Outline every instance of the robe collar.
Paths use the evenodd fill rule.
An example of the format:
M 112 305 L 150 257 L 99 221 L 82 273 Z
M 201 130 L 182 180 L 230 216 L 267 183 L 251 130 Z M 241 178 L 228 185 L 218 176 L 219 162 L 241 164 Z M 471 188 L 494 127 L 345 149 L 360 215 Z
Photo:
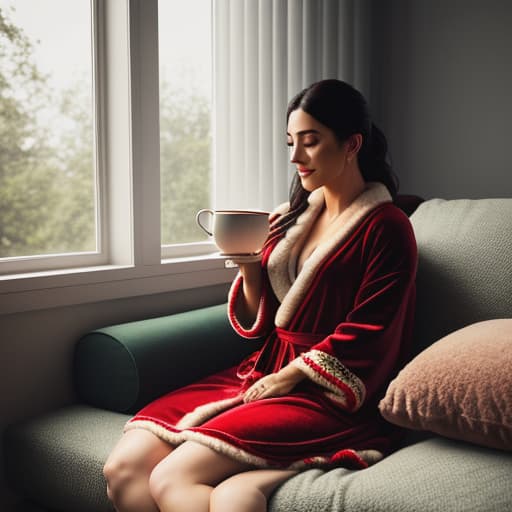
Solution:
M 268 275 L 273 290 L 276 296 L 281 303 L 276 314 L 275 325 L 281 328 L 286 328 L 301 304 L 314 281 L 319 269 L 326 259 L 343 244 L 369 213 L 381 204 L 391 201 L 391 197 L 386 187 L 380 183 L 371 182 L 366 184 L 366 188 L 339 216 L 335 222 L 336 234 L 318 245 L 304 263 L 300 273 L 296 275 L 297 259 L 308 232 L 325 206 L 323 188 L 315 189 L 308 197 L 308 207 L 297 219 L 295 224 L 288 229 L 285 235 L 274 248 L 268 260 Z

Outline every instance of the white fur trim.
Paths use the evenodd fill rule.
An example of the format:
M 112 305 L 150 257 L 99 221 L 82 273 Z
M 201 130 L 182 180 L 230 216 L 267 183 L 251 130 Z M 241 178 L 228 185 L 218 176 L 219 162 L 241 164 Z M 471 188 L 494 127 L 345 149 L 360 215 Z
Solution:
M 197 432 L 186 430 L 179 432 L 173 432 L 158 424 L 148 420 L 137 420 L 126 423 L 124 431 L 126 432 L 130 430 L 143 429 L 151 432 L 161 439 L 173 446 L 178 446 L 186 441 L 193 441 L 208 447 L 219 453 L 227 456 L 242 463 L 248 464 L 257 468 L 265 469 L 270 468 L 280 468 L 278 464 L 272 463 L 264 459 L 216 438 Z M 319 456 L 310 458 L 306 460 L 300 460 L 293 463 L 287 467 L 281 469 L 301 470 L 313 467 L 328 467 L 333 465 L 328 458 Z M 383 454 L 375 450 L 370 450 L 356 451 L 352 450 L 356 455 L 369 465 L 379 461 L 383 458 Z
M 224 411 L 242 403 L 243 399 L 243 395 L 241 394 L 231 398 L 208 403 L 205 404 L 196 408 L 191 412 L 183 416 L 180 421 L 176 424 L 176 428 L 180 430 L 200 425 L 209 419 Z
M 272 468 L 279 467 L 275 464 L 269 463 L 266 459 L 257 456 L 236 447 L 226 442 L 202 433 L 186 430 L 179 432 L 173 432 L 162 426 L 154 422 L 147 420 L 136 420 L 127 423 L 124 430 L 126 431 L 138 429 L 138 428 L 150 431 L 158 437 L 176 447 L 186 441 L 193 441 L 199 443 L 240 462 L 254 466 L 258 468 Z
M 315 189 L 308 198 L 309 206 L 297 219 L 296 223 L 288 229 L 283 239 L 279 241 L 269 257 L 268 268 L 269 278 L 275 293 L 281 304 L 276 314 L 275 323 L 277 327 L 286 328 L 313 283 L 318 271 L 325 260 L 348 239 L 350 235 L 373 209 L 382 204 L 391 201 L 391 197 L 386 187 L 380 183 L 367 183 L 365 191 L 361 194 L 343 211 L 334 224 L 337 228 L 336 235 L 318 245 L 305 262 L 299 274 L 295 277 L 296 259 L 299 252 L 296 247 L 301 247 L 306 236 L 324 207 L 325 202 L 323 188 Z
M 294 225 L 289 227 L 285 235 L 277 244 L 274 248 L 269 258 L 268 265 L 268 273 L 275 295 L 281 303 L 294 282 L 289 273 L 290 257 L 291 249 L 297 245 L 303 235 L 309 231 L 324 205 L 323 191 L 319 189 L 312 192 L 308 199 L 309 206 L 303 213 L 299 215 Z
M 384 457 L 383 453 L 377 450 L 374 450 L 370 449 L 368 450 L 364 450 L 356 451 L 356 454 L 368 464 L 369 466 L 374 464 L 378 462 L 384 458 Z
M 183 436 L 183 432 L 173 432 L 161 425 L 150 420 L 129 420 L 124 427 L 124 433 L 129 431 L 138 429 L 147 430 L 151 432 L 161 439 L 174 446 L 177 446 L 181 444 L 186 440 Z

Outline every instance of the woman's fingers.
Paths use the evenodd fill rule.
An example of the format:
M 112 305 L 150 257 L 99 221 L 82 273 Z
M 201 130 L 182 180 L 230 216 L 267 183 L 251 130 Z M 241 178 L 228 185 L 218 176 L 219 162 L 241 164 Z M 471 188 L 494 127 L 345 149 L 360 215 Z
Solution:
M 271 387 L 265 383 L 266 377 L 258 381 L 251 386 L 246 392 L 244 396 L 244 402 L 252 401 L 266 396 L 270 396 Z
M 294 389 L 295 386 L 307 376 L 299 369 L 289 364 L 281 369 L 279 372 L 266 375 L 251 385 L 244 395 L 244 402 L 275 396 L 282 396 L 287 394 Z
M 290 391 L 292 386 L 287 386 L 279 379 L 277 374 L 271 374 L 263 377 L 252 385 L 247 391 L 244 396 L 244 401 L 246 402 L 264 398 L 283 395 Z
M 244 402 L 247 402 L 255 400 L 261 397 L 262 394 L 264 390 L 260 388 L 254 388 L 252 387 L 248 390 L 247 390 L 244 396 Z

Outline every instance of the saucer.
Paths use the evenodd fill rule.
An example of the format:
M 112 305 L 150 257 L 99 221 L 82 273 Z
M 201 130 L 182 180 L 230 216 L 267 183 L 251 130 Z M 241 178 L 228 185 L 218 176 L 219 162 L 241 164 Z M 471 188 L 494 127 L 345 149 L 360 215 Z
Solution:
M 237 266 L 237 263 L 250 263 L 260 261 L 262 258 L 262 252 L 250 254 L 236 254 L 218 253 L 222 257 L 227 259 L 225 263 L 226 267 L 233 267 Z

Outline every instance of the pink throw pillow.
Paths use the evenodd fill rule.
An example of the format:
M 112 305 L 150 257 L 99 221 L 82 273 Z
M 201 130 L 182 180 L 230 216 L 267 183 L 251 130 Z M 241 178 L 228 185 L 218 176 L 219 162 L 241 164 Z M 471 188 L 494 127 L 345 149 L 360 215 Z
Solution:
M 426 430 L 451 438 L 499 449 L 512 450 L 512 319 L 498 319 L 475 323 L 447 335 L 429 347 L 408 363 L 390 384 L 379 406 L 382 416 L 391 423 L 415 430 Z

